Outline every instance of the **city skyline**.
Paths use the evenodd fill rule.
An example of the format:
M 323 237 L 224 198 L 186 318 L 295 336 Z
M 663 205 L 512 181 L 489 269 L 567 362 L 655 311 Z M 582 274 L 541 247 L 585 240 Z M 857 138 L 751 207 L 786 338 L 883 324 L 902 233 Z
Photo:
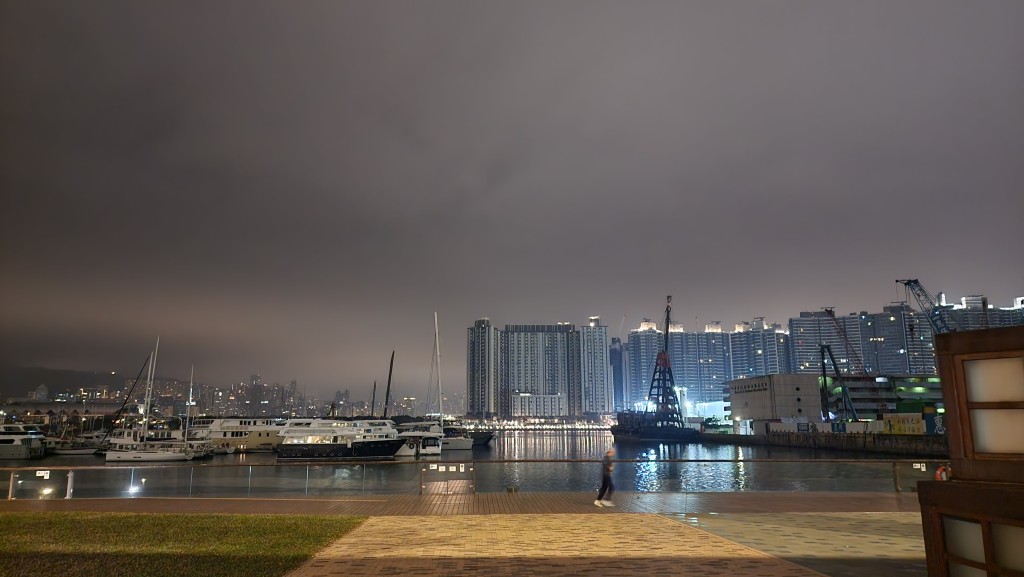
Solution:
M 701 326 L 693 325 L 685 326 L 682 321 L 672 320 L 673 334 L 677 331 L 689 338 L 702 336 L 729 335 L 734 338 L 755 333 L 777 331 L 787 335 L 791 334 L 794 324 L 812 327 L 812 332 L 819 331 L 831 332 L 830 323 L 824 320 L 828 317 L 824 309 L 800 311 L 779 322 L 759 316 L 747 321 L 742 321 L 734 324 L 717 321 Z M 899 309 L 901 305 L 917 317 L 913 322 L 928 325 L 927 317 L 912 302 L 898 301 L 877 309 L 834 313 L 846 331 L 856 335 L 860 329 L 849 329 L 849 323 L 858 323 L 858 317 L 866 313 L 870 317 L 890 315 L 888 309 Z M 662 345 L 664 319 L 644 318 L 632 326 L 622 323 L 622 334 L 625 338 L 623 342 L 630 342 L 633 334 L 657 333 L 649 348 L 651 360 Z M 991 316 L 1000 311 L 1001 316 L 994 317 L 992 326 L 1006 326 L 1010 324 L 1024 324 L 1024 297 L 1017 297 L 1010 307 L 1002 307 L 1000 303 L 988 303 Z M 529 327 L 533 324 L 515 323 L 496 324 L 490 317 L 482 317 L 465 329 L 473 336 L 469 338 L 466 365 L 471 363 L 469 352 L 481 343 L 476 332 L 486 326 L 488 330 L 497 330 L 501 332 L 510 328 Z M 612 340 L 620 338 L 607 331 L 608 327 L 598 315 L 588 316 L 586 322 L 577 324 L 569 321 L 552 321 L 536 324 L 540 326 L 547 325 L 549 329 L 561 324 L 572 325 L 579 331 L 584 331 L 589 327 L 598 327 L 606 337 L 606 349 L 603 355 L 607 358 L 614 346 Z M 419 385 L 402 382 L 393 382 L 392 398 L 413 397 L 436 398 L 436 380 L 420 388 Z M 196 381 L 197 385 L 219 388 L 236 387 L 248 387 L 254 378 L 267 385 L 284 386 L 295 379 L 280 381 L 267 381 L 257 372 L 240 379 L 223 382 Z M 306 397 L 327 403 L 340 392 L 351 392 L 352 387 L 341 385 L 307 393 L 305 386 L 295 382 L 299 393 Z M 694 360 L 679 354 L 680 341 L 674 338 L 670 357 L 677 366 L 681 379 L 687 379 L 686 371 L 694 369 L 685 364 Z M 950 312 L 964 311 L 961 301 L 977 306 L 981 301 L 967 297 L 948 302 Z M 804 346 L 809 352 L 797 353 L 793 361 L 802 356 L 818 358 L 818 344 L 816 339 Z M 369 402 L 373 396 L 372 387 L 364 391 L 356 387 L 353 402 Z M 463 387 L 464 383 L 458 383 L 445 391 L 445 397 L 456 396 L 462 398 L 468 391 Z M 472 362 L 489 362 L 484 359 L 498 353 L 496 348 L 472 353 L 475 358 Z M 978 324 L 983 317 L 975 315 L 969 325 L 958 327 L 953 320 L 954 330 L 974 330 L 983 326 Z M 647 383 L 648 367 L 626 380 Z M 183 383 L 189 381 L 175 375 L 158 375 L 158 379 Z M 379 404 L 387 386 L 387 380 L 376 382 Z M 827 339 L 836 349 L 841 349 L 843 345 L 837 333 Z M 808 369 L 795 365 L 782 372 L 805 373 Z M 885 374 L 915 374 L 918 369 L 903 371 L 889 369 Z M 20 396 L 36 385 L 23 391 L 7 391 L 9 396 Z M 479 368 L 477 373 L 490 374 L 494 369 Z M 120 373 L 118 379 L 127 378 L 128 382 L 132 381 L 130 375 Z M 613 367 L 609 364 L 607 378 L 611 378 Z M 767 370 L 762 374 L 773 374 L 779 371 L 775 369 Z M 705 346 L 691 342 L 684 346 L 692 347 Z M 765 362 L 778 363 L 778 359 L 765 358 Z M 848 369 L 847 361 L 842 361 L 843 371 Z M 767 345 L 761 344 L 753 347 L 764 349 Z M 878 367 L 860 367 L 876 371 Z M 930 338 L 926 341 L 930 348 L 932 342 Z M 480 399 L 481 403 L 495 402 Z M 64 389 L 57 389 L 50 392 L 59 392 Z M 70 368 L 71 372 L 82 369 Z M 813 373 L 819 370 L 816 364 Z M 436 374 L 432 374 L 431 378 L 436 379 Z M 89 387 L 87 383 L 78 385 Z M 737 379 L 741 375 L 732 375 Z M 650 361 L 642 366 L 650 365 Z M 361 398 L 365 392 L 366 398 Z
M 1024 76 L 1021 71 L 1023 4 L 1002 2 L 712 3 L 521 2 L 505 4 L 281 4 L 153 5 L 112 0 L 92 6 L 0 3 L 0 298 L 0 364 L 135 373 L 160 335 L 159 374 L 214 383 L 242 382 L 253 372 L 326 398 L 341 388 L 362 399 L 387 380 L 389 356 L 396 350 L 394 382 L 428 387 L 435 311 L 439 314 L 444 387 L 464 387 L 466 331 L 480 317 L 539 324 L 601 317 L 610 337 L 625 338 L 626 327 L 662 317 L 665 295 L 673 295 L 673 317 L 692 331 L 719 320 L 724 328 L 759 317 L 780 323 L 804 310 L 875 311 L 905 297 L 894 279 L 914 278 L 954 299 L 980 293 L 1000 307 L 1023 295 L 1024 210 Z

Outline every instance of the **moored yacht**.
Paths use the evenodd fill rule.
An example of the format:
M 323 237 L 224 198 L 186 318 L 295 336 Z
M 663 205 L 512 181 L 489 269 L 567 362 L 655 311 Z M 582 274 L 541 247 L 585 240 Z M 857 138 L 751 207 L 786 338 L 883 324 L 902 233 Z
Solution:
M 253 452 L 273 452 L 284 439 L 280 434 L 286 423 L 294 421 L 264 417 L 194 417 L 190 423 L 190 439 L 207 440 L 216 453 Z M 312 418 L 304 421 L 311 422 Z
M 435 421 L 424 421 L 407 423 L 397 426 L 398 436 L 405 440 L 405 444 L 396 452 L 395 457 L 407 457 L 434 456 L 441 455 L 443 432 L 439 424 Z
M 45 453 L 45 435 L 37 425 L 17 423 L 0 424 L 0 459 L 26 459 L 43 457 Z
M 278 460 L 338 460 L 361 459 L 392 459 L 398 450 L 406 443 L 406 439 L 400 437 L 392 421 L 383 419 L 345 420 L 323 418 L 321 419 L 300 419 L 286 423 L 281 432 L 283 439 L 278 448 Z
M 472 450 L 474 443 L 474 439 L 463 428 L 446 426 L 444 429 L 444 436 L 442 439 L 442 446 L 444 450 Z
M 109 443 L 105 456 L 106 462 L 163 462 L 191 460 L 195 454 L 185 443 L 178 444 L 167 440 L 152 440 L 147 437 L 151 434 L 170 435 L 169 429 L 151 429 L 152 422 L 151 411 L 156 360 L 159 349 L 159 337 L 155 348 L 149 360 L 145 399 L 142 406 L 139 423 L 135 427 L 116 429 L 108 439 Z

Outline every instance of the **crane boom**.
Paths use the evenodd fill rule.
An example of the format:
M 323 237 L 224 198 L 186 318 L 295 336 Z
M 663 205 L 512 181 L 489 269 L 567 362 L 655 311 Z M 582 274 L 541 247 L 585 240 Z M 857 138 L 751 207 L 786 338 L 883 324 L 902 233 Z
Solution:
M 852 362 L 848 362 L 849 372 L 852 374 L 866 374 L 866 367 L 856 350 L 851 343 L 844 327 L 837 318 L 832 307 L 825 307 L 824 310 L 829 317 L 833 325 L 836 332 L 843 340 L 847 355 Z
M 942 308 L 938 300 L 929 292 L 925 289 L 918 279 L 897 279 L 896 282 L 904 285 L 907 291 L 912 294 L 920 309 L 927 317 L 932 329 L 935 334 L 941 334 L 953 331 L 942 312 Z
M 830 421 L 829 414 L 829 402 L 830 392 L 828 388 L 828 378 L 826 360 L 826 356 L 830 360 L 835 375 L 834 380 L 835 384 L 839 386 L 842 401 L 848 413 L 848 417 L 852 417 L 853 420 L 858 420 L 859 418 L 851 397 L 845 380 L 839 370 L 830 345 L 826 344 L 821 344 L 819 348 L 821 367 L 821 382 L 819 390 L 821 399 L 821 403 L 822 417 L 823 421 Z

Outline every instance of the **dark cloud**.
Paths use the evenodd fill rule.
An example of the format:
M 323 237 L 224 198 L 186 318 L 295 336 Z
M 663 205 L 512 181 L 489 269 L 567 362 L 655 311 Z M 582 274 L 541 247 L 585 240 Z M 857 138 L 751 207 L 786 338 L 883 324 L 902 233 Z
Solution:
M 426 386 L 434 310 L 440 311 L 450 386 L 462 386 L 464 328 L 483 315 L 503 323 L 574 321 L 599 313 L 614 330 L 660 314 L 665 294 L 675 294 L 677 316 L 694 329 L 713 319 L 728 325 L 760 315 L 779 322 L 806 309 L 875 310 L 901 296 L 892 279 L 912 276 L 953 296 L 983 292 L 999 305 L 1024 292 L 1021 215 L 1024 211 L 1024 38 L 1019 34 L 1024 8 L 1019 2 L 721 2 L 336 3 L 103 4 L 0 3 L 0 259 L 0 326 L 5 362 L 130 371 L 161 334 L 165 372 L 184 375 L 190 362 L 210 382 L 227 383 L 258 371 L 274 382 L 297 379 L 319 393 L 345 387 L 366 392 L 397 349 L 396 371 L 406 387 Z

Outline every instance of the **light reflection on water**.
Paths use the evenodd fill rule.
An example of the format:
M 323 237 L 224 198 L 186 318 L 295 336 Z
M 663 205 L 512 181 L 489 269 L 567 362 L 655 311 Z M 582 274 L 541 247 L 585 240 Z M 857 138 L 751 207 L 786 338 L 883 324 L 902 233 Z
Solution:
M 242 487 L 252 492 L 261 481 L 269 493 L 288 484 L 303 486 L 303 494 L 311 494 L 317 486 L 329 492 L 343 486 L 347 490 L 373 492 L 415 491 L 423 462 L 476 464 L 457 474 L 430 472 L 427 481 L 444 478 L 474 480 L 477 492 L 500 492 L 514 486 L 523 491 L 596 491 L 600 483 L 601 459 L 608 447 L 616 447 L 615 486 L 622 492 L 793 491 L 804 490 L 893 491 L 893 463 L 866 461 L 887 458 L 876 455 L 757 446 L 651 443 L 615 443 L 609 431 L 509 431 L 499 433 L 490 446 L 445 454 L 440 458 L 382 463 L 321 463 L 306 470 L 304 466 L 257 467 L 277 464 L 275 453 L 255 453 L 217 456 L 212 459 L 171 465 L 165 476 L 168 487 L 195 484 L 187 494 L 206 494 L 210 485 L 224 488 L 225 495 Z M 106 470 L 83 472 L 76 487 L 77 496 L 89 479 L 99 487 L 110 485 L 110 478 L 119 474 L 115 465 L 103 466 L 103 458 L 54 456 L 32 461 L 3 461 L 1 467 L 91 466 Z M 765 462 L 760 459 L 819 459 L 823 462 Z M 863 463 L 827 463 L 828 459 L 866 459 Z M 174 467 L 194 467 L 192 474 L 173 475 Z M 914 473 L 907 463 L 900 465 L 909 484 Z M 216 465 L 251 465 L 255 467 L 216 467 Z M 931 473 L 918 471 L 919 478 L 929 478 Z M 725 462 L 692 462 L 701 460 L 720 460 Z
M 751 459 L 885 459 L 876 455 L 775 447 L 665 443 L 615 442 L 609 431 L 510 431 L 499 434 L 493 446 L 485 452 L 474 451 L 474 459 L 478 461 L 478 486 L 482 489 L 491 482 L 520 486 L 523 490 L 576 491 L 596 490 L 600 482 L 600 464 L 596 463 L 507 463 L 487 465 L 486 460 L 545 460 L 574 459 L 599 461 L 609 447 L 615 447 L 618 462 L 614 472 L 614 482 L 619 490 L 642 492 L 771 491 L 827 490 L 866 490 L 891 491 L 893 486 L 891 465 L 887 463 L 834 463 L 750 462 Z M 719 460 L 728 462 L 684 462 L 689 460 Z M 483 472 L 499 466 L 501 471 Z

